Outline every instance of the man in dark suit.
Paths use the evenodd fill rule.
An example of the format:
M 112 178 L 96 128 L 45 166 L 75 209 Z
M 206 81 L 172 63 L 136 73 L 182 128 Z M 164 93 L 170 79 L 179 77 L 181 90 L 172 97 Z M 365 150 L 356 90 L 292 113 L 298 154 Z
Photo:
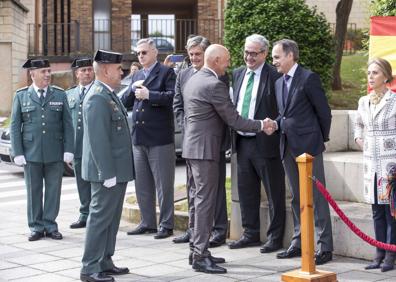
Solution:
M 190 256 L 192 260 L 192 269 L 207 273 L 225 273 L 227 270 L 215 264 L 224 262 L 224 258 L 213 258 L 208 250 L 209 240 L 214 218 L 215 203 L 218 187 L 220 150 L 226 124 L 235 129 L 251 132 L 260 132 L 264 126 L 261 121 L 243 119 L 234 108 L 230 98 L 228 89 L 225 84 L 217 78 L 224 74 L 229 64 L 229 51 L 224 47 L 214 43 L 205 50 L 205 66 L 188 80 L 184 89 L 185 133 L 183 141 L 183 155 L 192 173 L 192 184 L 190 188 L 194 201 L 195 215 L 193 219 L 193 247 Z
M 173 235 L 174 219 L 174 191 L 175 161 L 174 134 L 173 99 L 175 88 L 175 75 L 174 70 L 157 62 L 158 51 L 152 39 L 140 39 L 137 44 L 137 53 L 139 61 L 143 68 L 133 75 L 130 88 L 121 99 L 126 107 L 133 107 L 132 119 L 133 123 L 132 138 L 136 178 L 135 183 L 137 199 L 141 214 L 141 221 L 137 228 L 128 232 L 127 235 L 132 235 L 157 232 L 154 238 L 161 239 Z M 156 192 L 157 192 L 160 211 L 158 233 L 157 231 L 156 210 Z
M 80 215 L 77 221 L 73 222 L 70 226 L 72 229 L 85 227 L 89 212 L 89 207 L 91 199 L 91 190 L 90 183 L 82 179 L 81 174 L 82 145 L 83 133 L 84 132 L 82 110 L 83 100 L 93 84 L 94 78 L 94 73 L 92 65 L 92 59 L 88 58 L 79 58 L 74 60 L 71 66 L 75 74 L 79 84 L 71 88 L 66 91 L 73 122 L 74 134 L 74 156 L 73 165 L 80 202 Z
M 285 178 L 279 151 L 279 134 L 267 135 L 263 132 L 255 133 L 233 132 L 233 149 L 237 154 L 238 192 L 240 203 L 242 222 L 244 233 L 240 239 L 229 244 L 231 249 L 260 245 L 260 224 L 261 180 L 264 185 L 268 200 L 269 212 L 269 224 L 267 232 L 267 241 L 260 250 L 263 253 L 272 252 L 281 248 L 283 239 L 285 219 Z M 278 114 L 275 93 L 275 81 L 281 76 L 274 67 L 265 62 L 268 53 L 269 43 L 263 35 L 254 34 L 246 38 L 244 49 L 244 60 L 247 66 L 234 70 L 233 75 L 233 100 L 236 108 L 241 116 L 252 119 L 276 118 Z
M 36 241 L 45 236 L 58 240 L 63 239 L 62 235 L 58 230 L 56 219 L 59 212 L 62 179 L 64 168 L 64 162 L 71 162 L 73 158 L 73 126 L 65 92 L 61 88 L 51 85 L 51 68 L 48 60 L 28 60 L 22 67 L 28 69 L 33 83 L 27 87 L 17 90 L 13 102 L 11 118 L 11 145 L 15 163 L 24 167 L 24 175 L 27 191 L 27 206 L 28 224 L 31 232 L 28 241 Z M 43 182 L 45 186 L 45 193 L 43 193 Z
M 186 48 L 192 65 L 186 69 L 179 72 L 177 76 L 173 106 L 177 121 L 180 127 L 184 132 L 184 106 L 183 102 L 184 88 L 188 80 L 201 69 L 204 64 L 204 53 L 206 49 L 210 44 L 209 40 L 207 38 L 200 36 L 194 36 L 187 41 Z M 219 170 L 219 184 L 218 193 L 216 197 L 216 201 L 215 218 L 212 233 L 212 237 L 209 243 L 209 247 L 216 247 L 224 244 L 227 236 L 228 222 L 225 185 L 226 171 L 226 165 L 225 152 L 229 146 L 229 141 L 228 130 L 226 130 L 220 153 Z M 187 177 L 187 191 L 189 210 L 190 226 L 184 234 L 179 237 L 173 239 L 173 242 L 178 243 L 186 243 L 190 240 L 193 221 L 190 219 L 194 218 L 193 194 L 191 196 L 189 187 L 192 185 L 192 174 L 187 165 L 186 169 Z M 225 78 L 228 84 L 228 76 L 226 75 L 219 78 L 221 80 Z
M 84 129 L 82 159 L 82 179 L 91 182 L 92 196 L 87 224 L 85 244 L 80 277 L 81 281 L 98 282 L 113 282 L 114 278 L 109 275 L 120 275 L 129 273 L 129 269 L 115 266 L 112 258 L 114 254 L 117 234 L 120 221 L 125 193 L 128 181 L 134 180 L 131 139 L 127 119 L 127 112 L 113 90 L 120 86 L 122 72 L 121 65 L 122 54 L 99 50 L 95 54 L 93 67 L 97 78 L 83 103 L 83 115 Z
M 288 39 L 284 39 L 275 43 L 272 52 L 273 64 L 283 76 L 276 81 L 276 96 L 279 110 L 279 114 L 275 121 L 266 118 L 266 132 L 270 134 L 277 130 L 281 133 L 280 151 L 285 171 L 290 183 L 292 198 L 292 208 L 294 227 L 294 232 L 291 245 L 287 250 L 277 254 L 278 259 L 289 258 L 301 255 L 300 220 L 299 175 L 297 164 L 295 158 L 302 154 L 307 153 L 315 157 L 313 164 L 313 175 L 325 184 L 325 178 L 322 153 L 325 149 L 324 142 L 328 142 L 331 123 L 331 111 L 321 84 L 320 77 L 315 73 L 298 65 L 299 53 L 297 43 Z M 314 186 L 313 189 L 315 226 L 318 240 L 318 250 L 315 255 L 315 260 L 317 265 L 323 264 L 331 260 L 333 248 L 332 229 L 328 203 Z

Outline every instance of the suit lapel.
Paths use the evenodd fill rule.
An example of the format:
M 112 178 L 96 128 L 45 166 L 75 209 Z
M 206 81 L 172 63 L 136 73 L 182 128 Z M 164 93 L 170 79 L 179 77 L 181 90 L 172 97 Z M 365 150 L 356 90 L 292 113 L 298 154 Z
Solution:
M 160 64 L 157 62 L 153 69 L 151 71 L 149 75 L 145 80 L 143 84 L 144 85 L 147 87 L 157 76 L 160 70 Z
M 41 107 L 41 102 L 39 98 L 32 85 L 30 85 L 28 90 L 28 94 L 32 101 L 40 105 Z
M 259 86 L 257 92 L 255 107 L 254 116 L 256 114 L 259 107 L 259 105 L 264 94 L 263 92 L 267 83 L 269 72 L 267 65 L 264 62 L 264 65 L 262 69 L 259 82 Z
M 284 114 L 285 108 L 283 104 L 282 89 L 283 82 L 282 84 L 283 79 L 281 76 L 275 83 L 275 87 L 276 99 L 279 111 L 281 114 L 282 115 Z
M 237 77 L 237 79 L 235 83 L 235 92 L 234 90 L 233 95 L 234 107 L 236 108 L 238 104 L 238 101 L 240 92 L 244 77 L 246 73 L 247 69 L 245 67 L 244 69 L 240 71 Z
M 292 83 L 291 83 L 288 95 L 287 101 L 285 105 L 285 111 L 286 111 L 298 86 L 301 80 L 300 78 L 301 74 L 302 71 L 300 66 L 298 66 L 292 79 Z

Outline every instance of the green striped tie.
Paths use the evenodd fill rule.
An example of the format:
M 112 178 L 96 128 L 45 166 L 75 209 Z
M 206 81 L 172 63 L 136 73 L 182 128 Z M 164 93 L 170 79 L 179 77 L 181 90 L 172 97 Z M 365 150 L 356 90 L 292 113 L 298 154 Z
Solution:
M 252 93 L 254 82 L 254 78 L 255 72 L 251 70 L 247 85 L 246 89 L 242 106 L 241 116 L 245 118 L 248 118 L 249 114 L 250 104 Z

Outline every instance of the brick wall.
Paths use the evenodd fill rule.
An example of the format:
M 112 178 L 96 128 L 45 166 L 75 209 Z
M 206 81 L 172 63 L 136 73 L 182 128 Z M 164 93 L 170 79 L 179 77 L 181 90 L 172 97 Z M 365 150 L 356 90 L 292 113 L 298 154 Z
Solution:
M 131 23 L 130 19 L 132 11 L 132 0 L 118 0 L 116 1 L 112 1 L 112 14 L 111 12 L 112 24 L 111 28 L 112 32 L 112 50 L 120 52 L 128 52 L 131 47 Z
M 79 35 L 80 39 L 80 53 L 85 54 L 90 53 L 93 48 L 93 19 L 92 4 L 92 0 L 87 0 L 85 1 L 71 1 L 71 20 L 76 21 L 80 23 L 80 31 Z M 72 40 L 75 42 L 77 34 L 73 34 Z
M 28 10 L 24 6 L 13 1 L 3 0 L 5 1 L 0 1 L 0 61 L 2 62 L 2 66 L 0 69 L 0 76 L 2 79 L 2 83 L 0 83 L 0 113 L 9 113 L 11 106 L 13 94 L 21 85 L 19 81 L 22 73 L 21 67 L 26 59 L 27 49 L 26 20 Z
M 223 39 L 223 26 L 224 28 L 223 20 L 225 1 L 223 0 L 197 0 L 197 12 L 198 30 L 198 34 L 202 35 L 206 37 L 213 43 L 222 43 Z

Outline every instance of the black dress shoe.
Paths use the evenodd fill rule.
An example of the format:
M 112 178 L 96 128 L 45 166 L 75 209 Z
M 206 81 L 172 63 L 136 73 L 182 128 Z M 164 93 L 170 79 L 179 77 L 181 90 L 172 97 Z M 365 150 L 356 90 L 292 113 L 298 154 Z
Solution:
M 80 273 L 80 279 L 81 281 L 90 282 L 113 282 L 115 281 L 113 277 L 105 275 L 104 273 L 98 272 L 100 273 L 84 274 Z
M 78 220 L 77 221 L 72 223 L 70 226 L 71 229 L 85 228 L 86 226 L 86 221 Z
M 235 241 L 232 242 L 228 245 L 230 249 L 237 249 L 254 246 L 258 246 L 261 244 L 260 240 L 253 240 L 248 238 L 243 235 L 239 240 Z
M 148 234 L 156 233 L 157 231 L 157 229 L 150 228 L 139 226 L 138 227 L 132 230 L 127 232 L 127 235 L 137 235 L 149 233 Z
M 278 250 L 282 248 L 282 245 L 280 244 L 278 244 L 272 241 L 268 241 L 260 248 L 260 252 L 263 253 L 270 253 Z
M 287 250 L 279 253 L 275 256 L 279 259 L 291 258 L 296 257 L 300 257 L 301 255 L 301 249 L 291 245 Z
M 209 258 L 213 263 L 217 264 L 221 264 L 226 262 L 224 258 L 220 257 L 215 257 L 210 254 L 209 257 Z M 189 265 L 192 265 L 193 261 L 193 252 L 190 252 L 189 257 Z
M 171 236 L 172 234 L 173 236 L 173 231 L 174 230 L 170 229 L 164 227 L 160 227 L 160 228 L 157 233 L 154 237 L 154 239 L 163 239 Z
M 129 273 L 129 269 L 126 267 L 118 267 L 114 266 L 113 268 L 103 271 L 104 274 L 107 275 L 122 275 L 127 274 Z
M 33 231 L 33 233 L 32 231 L 28 238 L 29 241 L 36 241 L 44 237 L 44 233 L 42 232 Z
M 211 248 L 218 247 L 226 243 L 226 242 L 225 238 L 218 236 L 214 237 L 209 241 L 209 248 Z
M 332 252 L 328 251 L 320 251 L 315 254 L 315 264 L 318 265 L 322 265 L 332 260 Z
M 180 236 L 173 239 L 172 241 L 175 243 L 188 243 L 190 239 L 190 235 L 189 232 L 185 232 L 184 234 Z
M 50 233 L 46 233 L 46 237 L 47 237 L 51 238 L 55 240 L 59 240 L 63 239 L 63 237 L 61 233 L 57 231 L 54 231 Z
M 394 269 L 394 264 L 391 264 L 383 263 L 381 267 L 381 272 L 386 272 Z
M 376 258 L 375 260 L 364 268 L 365 270 L 376 269 L 382 268 L 381 267 L 381 263 L 383 259 L 377 260 Z
M 227 270 L 225 268 L 217 266 L 209 257 L 206 257 L 202 258 L 198 258 L 200 259 L 194 258 L 192 265 L 192 267 L 195 271 L 199 272 L 202 272 L 212 274 L 222 274 L 227 272 Z

